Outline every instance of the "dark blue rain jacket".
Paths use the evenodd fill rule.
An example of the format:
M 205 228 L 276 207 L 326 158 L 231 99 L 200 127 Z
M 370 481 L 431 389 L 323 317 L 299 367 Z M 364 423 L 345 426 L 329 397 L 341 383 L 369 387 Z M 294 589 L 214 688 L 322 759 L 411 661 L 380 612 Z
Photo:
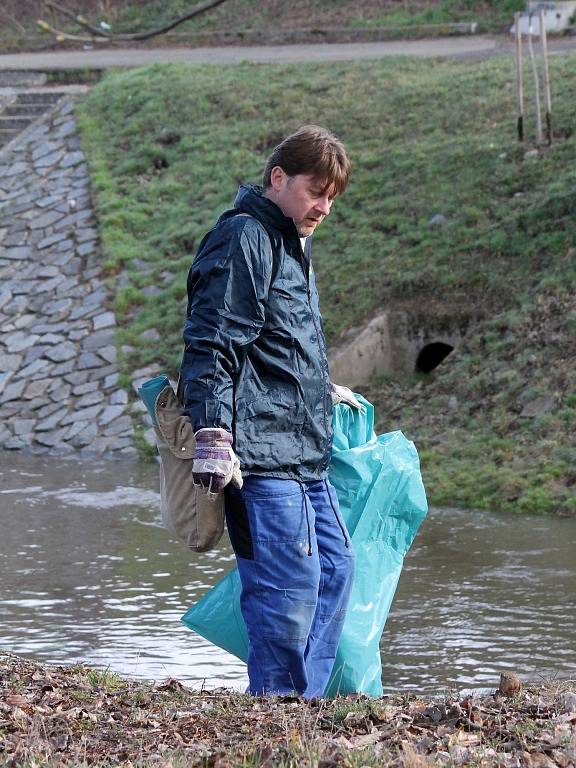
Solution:
M 287 216 L 255 186 L 241 186 L 233 209 L 224 213 L 203 240 L 188 276 L 188 307 L 184 333 L 185 349 L 181 369 L 185 410 L 195 430 L 206 427 L 222 427 L 233 434 L 235 450 L 244 475 L 252 474 L 306 481 L 324 478 L 330 457 L 332 436 L 331 416 L 332 404 L 327 358 L 316 287 L 308 253 L 304 254 L 293 220 Z

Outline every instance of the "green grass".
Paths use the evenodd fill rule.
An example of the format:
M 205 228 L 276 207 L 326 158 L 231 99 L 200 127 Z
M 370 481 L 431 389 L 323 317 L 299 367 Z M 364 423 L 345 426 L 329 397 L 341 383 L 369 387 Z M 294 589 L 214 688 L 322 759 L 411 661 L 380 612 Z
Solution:
M 135 348 L 122 361 L 126 373 L 154 361 L 174 372 L 180 360 L 186 274 L 202 236 L 232 201 L 239 181 L 257 181 L 266 156 L 284 134 L 309 121 L 327 125 L 347 143 L 354 168 L 351 185 L 315 238 L 315 262 L 329 342 L 385 308 L 468 307 L 486 317 L 459 354 L 456 369 L 446 365 L 427 386 L 424 417 L 417 403 L 408 405 L 399 419 L 423 451 L 431 501 L 501 508 L 506 487 L 513 508 L 543 512 L 574 509 L 573 490 L 558 454 L 573 425 L 576 406 L 569 398 L 574 366 L 554 358 L 556 345 L 529 339 L 530 322 L 538 322 L 543 334 L 562 337 L 570 350 L 576 324 L 570 299 L 575 287 L 576 191 L 572 105 L 576 96 L 576 59 L 559 55 L 551 60 L 557 142 L 530 158 L 515 140 L 513 60 L 503 58 L 475 64 L 407 59 L 322 65 L 209 67 L 161 66 L 107 75 L 79 109 L 79 121 L 91 169 L 110 287 L 122 271 L 130 282 L 116 292 L 116 310 L 120 317 L 118 342 Z M 516 419 L 520 394 L 526 402 L 552 390 L 558 401 L 553 412 L 535 420 Z M 549 449 L 553 470 L 536 470 L 528 461 L 537 442 L 555 440 L 559 445 Z M 449 392 L 462 378 L 466 385 L 463 401 L 480 409 L 448 411 Z M 159 330 L 162 342 L 150 343 L 140 334 L 151 327 Z M 380 410 L 387 404 L 387 387 L 373 388 Z M 441 415 L 443 424 L 426 427 L 428 410 Z M 438 212 L 448 219 L 444 227 L 431 227 L 428 222 Z M 565 304 L 558 328 L 552 300 Z M 434 430 L 447 433 L 440 447 L 433 445 Z M 519 454 L 525 478 L 512 477 Z M 146 287 L 159 286 L 161 294 L 147 298 Z M 401 384 L 402 392 L 413 391 L 413 381 Z M 495 430 L 504 443 L 490 443 Z M 533 447 L 519 453 L 518 442 Z M 528 115 L 528 136 L 534 128 Z
M 470 0 L 442 0 L 431 5 L 427 8 L 407 6 L 376 15 L 370 15 L 367 19 L 363 16 L 353 19 L 352 24 L 358 27 L 366 26 L 405 27 L 424 25 L 441 25 L 460 22 L 479 22 L 479 31 L 506 31 L 510 26 L 515 12 L 524 10 L 526 4 L 521 0 L 493 0 L 481 3 Z

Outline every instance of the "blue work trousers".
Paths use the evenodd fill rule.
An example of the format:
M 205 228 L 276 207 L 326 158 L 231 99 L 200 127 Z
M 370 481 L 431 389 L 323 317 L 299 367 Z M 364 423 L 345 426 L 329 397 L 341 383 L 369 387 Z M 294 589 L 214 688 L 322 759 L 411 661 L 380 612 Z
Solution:
M 340 513 L 336 492 L 328 480 L 305 482 L 248 475 L 241 490 L 228 486 L 226 497 L 226 517 L 229 534 L 236 555 L 242 588 L 241 607 L 249 638 L 248 666 L 249 692 L 255 695 L 296 693 L 305 697 L 322 696 L 331 674 L 342 629 L 353 576 L 354 559 L 350 540 Z

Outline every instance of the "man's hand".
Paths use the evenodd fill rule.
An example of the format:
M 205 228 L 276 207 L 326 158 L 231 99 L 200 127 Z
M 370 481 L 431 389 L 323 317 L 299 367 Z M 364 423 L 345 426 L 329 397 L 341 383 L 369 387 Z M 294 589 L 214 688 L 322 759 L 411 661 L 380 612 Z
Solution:
M 365 413 L 366 409 L 355 397 L 353 393 L 349 388 L 332 383 L 332 401 L 334 405 L 341 403 L 345 403 L 358 410 L 363 413 Z
M 232 435 L 222 428 L 202 428 L 195 433 L 196 443 L 192 469 L 194 485 L 205 490 L 209 499 L 214 500 L 218 492 L 222 491 L 227 484 L 231 482 L 238 488 L 242 488 L 243 482 L 240 470 L 240 463 L 232 448 Z

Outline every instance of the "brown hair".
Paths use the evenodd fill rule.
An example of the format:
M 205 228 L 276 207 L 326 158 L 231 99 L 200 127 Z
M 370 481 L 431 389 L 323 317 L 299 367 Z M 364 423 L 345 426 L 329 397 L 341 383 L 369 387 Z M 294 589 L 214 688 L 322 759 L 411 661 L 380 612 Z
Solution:
M 334 135 L 324 128 L 314 125 L 305 125 L 287 137 L 275 147 L 266 164 L 263 175 L 263 185 L 265 190 L 271 187 L 271 173 L 274 166 L 279 166 L 290 177 L 300 174 L 311 175 L 326 182 L 327 187 L 334 185 L 335 194 L 341 194 L 346 188 L 350 172 L 350 163 L 344 145 Z

